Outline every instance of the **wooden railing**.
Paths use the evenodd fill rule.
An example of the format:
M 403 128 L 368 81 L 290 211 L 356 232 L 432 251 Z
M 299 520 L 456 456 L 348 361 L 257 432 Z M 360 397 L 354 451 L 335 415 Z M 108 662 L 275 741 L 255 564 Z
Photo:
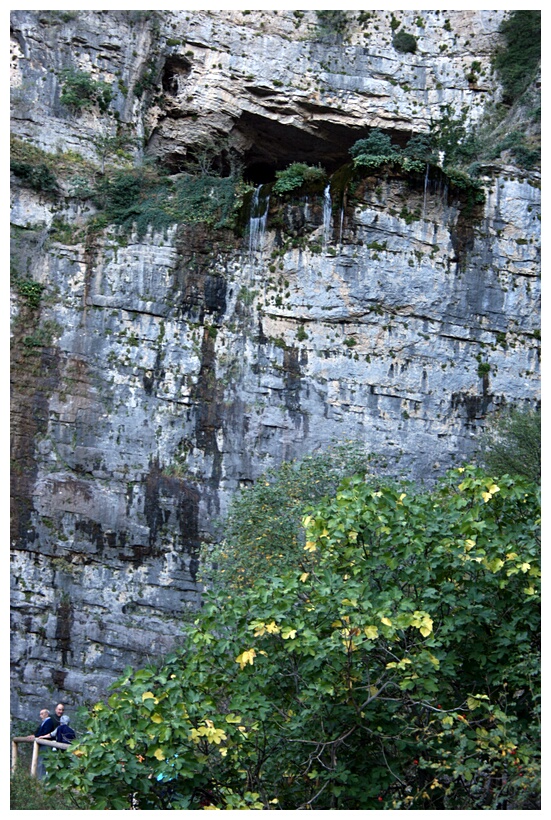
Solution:
M 45 739 L 38 739 L 26 737 L 14 737 L 12 740 L 12 762 L 11 769 L 13 774 L 17 763 L 18 751 L 18 743 L 33 743 L 32 757 L 31 762 L 31 775 L 36 777 L 37 775 L 39 748 L 42 745 L 64 750 L 69 748 L 69 744 L 56 742 L 57 741 L 49 741 Z

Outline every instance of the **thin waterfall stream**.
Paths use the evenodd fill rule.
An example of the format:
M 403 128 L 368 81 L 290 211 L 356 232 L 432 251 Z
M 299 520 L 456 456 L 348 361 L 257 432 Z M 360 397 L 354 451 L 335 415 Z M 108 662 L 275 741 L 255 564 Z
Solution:
M 263 241 L 266 229 L 269 207 L 270 195 L 263 196 L 262 191 L 263 185 L 256 186 L 251 202 L 249 225 L 249 260 L 253 263 L 255 254 L 262 251 Z
M 323 201 L 323 248 L 325 249 L 329 243 L 332 235 L 332 224 L 333 220 L 332 211 L 332 201 L 330 191 L 330 183 L 324 188 Z

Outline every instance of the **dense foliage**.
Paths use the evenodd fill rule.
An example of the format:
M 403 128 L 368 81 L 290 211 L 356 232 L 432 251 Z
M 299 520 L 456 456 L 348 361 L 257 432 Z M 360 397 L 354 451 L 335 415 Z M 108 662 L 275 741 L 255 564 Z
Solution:
M 97 809 L 160 809 L 237 808 L 260 809 L 533 809 L 538 808 L 539 508 L 537 487 L 520 478 L 489 476 L 469 466 L 451 472 L 431 491 L 385 482 L 373 485 L 358 476 L 344 481 L 334 498 L 320 503 L 305 519 L 304 568 L 270 573 L 239 593 L 206 594 L 200 615 L 185 637 L 185 648 L 170 655 L 160 669 L 126 670 L 107 702 L 96 704 L 89 717 L 89 734 L 71 752 L 59 757 L 49 779 L 53 785 L 81 790 Z
M 106 112 L 113 97 L 113 92 L 111 84 L 101 81 L 94 80 L 88 72 L 72 69 L 66 69 L 61 72 L 62 84 L 62 89 L 60 97 L 60 102 L 76 114 L 80 114 L 84 110 L 97 105 L 102 113 Z
M 51 810 L 54 806 L 56 810 L 73 810 L 79 808 L 86 808 L 87 804 L 82 794 L 78 795 L 74 801 L 71 793 L 61 789 L 56 790 L 55 795 L 45 790 L 42 781 L 30 775 L 29 769 L 30 765 L 30 759 L 26 759 L 26 769 L 23 763 L 17 765 L 16 770 L 10 778 L 10 810 Z
M 310 166 L 304 163 L 293 163 L 284 170 L 276 172 L 276 182 L 274 183 L 273 190 L 275 194 L 283 194 L 307 186 L 318 186 L 326 181 L 327 175 L 324 169 L 318 166 Z
M 140 168 L 115 170 L 105 176 L 96 187 L 94 198 L 106 221 L 128 228 L 135 226 L 139 235 L 144 235 L 150 226 L 155 230 L 162 230 L 177 223 L 192 224 L 202 222 L 216 228 L 229 224 L 236 207 L 241 203 L 239 182 L 231 177 L 181 175 L 175 179 L 170 178 L 154 165 L 145 165 Z
M 293 566 L 299 568 L 304 556 L 304 534 L 301 524 L 303 509 L 308 504 L 315 504 L 325 496 L 334 494 L 340 482 L 345 476 L 366 471 L 373 459 L 354 444 L 330 446 L 326 451 L 305 457 L 301 460 L 285 462 L 278 468 L 270 469 L 255 483 L 234 496 L 224 523 L 224 541 L 214 546 L 204 546 L 200 561 L 203 582 L 216 588 L 227 587 L 234 589 L 249 585 L 265 574 L 267 569 L 282 571 Z
M 10 171 L 19 177 L 23 184 L 36 191 L 48 194 L 54 194 L 58 192 L 57 180 L 55 175 L 46 164 L 40 163 L 36 165 L 26 162 L 22 162 L 15 159 L 10 159 Z
M 539 484 L 541 472 L 541 411 L 513 409 L 505 411 L 496 417 L 483 438 L 480 453 L 481 459 L 489 471 L 499 473 L 508 473 L 521 475 Z
M 406 173 L 425 174 L 428 166 L 434 166 L 434 173 L 440 174 L 451 190 L 462 193 L 469 205 L 482 204 L 486 198 L 481 182 L 469 173 L 454 166 L 453 161 L 460 161 L 463 155 L 459 149 L 451 147 L 462 141 L 470 145 L 471 138 L 465 135 L 464 128 L 459 121 L 449 119 L 440 122 L 438 131 L 430 134 L 417 134 L 412 136 L 404 148 L 392 143 L 391 138 L 378 129 L 372 129 L 367 137 L 356 141 L 349 151 L 353 159 L 354 169 L 368 170 L 386 166 L 401 169 Z M 440 169 L 437 151 L 442 149 L 446 156 L 446 148 L 449 153 L 448 162 Z M 470 150 L 467 156 L 472 159 Z
M 392 43 L 395 49 L 401 53 L 416 53 L 417 47 L 417 40 L 415 36 L 403 30 L 396 32 L 392 40 Z
M 515 10 L 501 23 L 500 32 L 504 36 L 505 44 L 495 55 L 494 62 L 504 88 L 504 102 L 511 104 L 524 93 L 534 78 L 540 64 L 541 56 L 541 10 Z

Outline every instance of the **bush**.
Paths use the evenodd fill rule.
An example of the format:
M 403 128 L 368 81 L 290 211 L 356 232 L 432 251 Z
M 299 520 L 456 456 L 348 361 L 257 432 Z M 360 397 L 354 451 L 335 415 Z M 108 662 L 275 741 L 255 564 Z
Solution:
M 232 178 L 183 175 L 174 182 L 153 166 L 143 167 L 116 171 L 101 181 L 95 192 L 95 203 L 102 209 L 107 220 L 128 229 L 135 225 L 139 235 L 143 236 L 150 226 L 155 230 L 163 230 L 176 223 L 191 224 L 204 222 L 216 228 L 229 225 L 232 218 L 238 182 Z
M 62 90 L 59 101 L 75 113 L 80 114 L 84 109 L 92 107 L 97 104 L 102 114 L 106 112 L 113 97 L 112 85 L 101 81 L 96 81 L 86 72 L 73 69 L 66 69 L 61 72 L 62 84 Z
M 420 173 L 424 171 L 427 159 L 422 160 L 416 155 L 415 146 L 415 138 L 413 138 L 413 149 L 408 153 L 392 143 L 390 137 L 377 129 L 373 129 L 367 138 L 359 139 L 348 151 L 352 155 L 354 168 L 376 169 L 385 165 L 390 165 L 407 173 Z
M 350 155 L 355 158 L 361 155 L 384 157 L 391 157 L 400 151 L 399 147 L 392 145 L 390 136 L 377 129 L 372 129 L 368 137 L 357 140 L 349 150 Z
M 55 790 L 54 797 L 51 791 L 47 791 L 45 783 L 30 775 L 30 771 L 26 771 L 18 764 L 15 771 L 10 778 L 10 810 L 66 810 L 70 810 L 87 808 L 87 802 L 81 798 L 77 801 L 72 793 L 67 793 L 60 789 Z
M 502 23 L 499 29 L 505 40 L 505 46 L 497 51 L 494 57 L 494 65 L 500 77 L 504 90 L 504 100 L 505 104 L 511 104 L 525 92 L 536 73 L 540 64 L 541 56 L 541 10 L 518 10 L 512 12 Z
M 310 166 L 304 163 L 292 163 L 289 167 L 284 170 L 276 172 L 276 181 L 273 187 L 274 194 L 283 194 L 303 187 L 307 185 L 316 187 L 325 182 L 327 177 L 325 170 L 319 166 Z
M 409 140 L 404 150 L 404 156 L 427 163 L 437 163 L 438 159 L 433 138 L 430 134 L 415 134 Z
M 395 49 L 401 53 L 416 53 L 417 47 L 417 39 L 412 35 L 402 30 L 396 33 L 393 38 L 392 43 Z
M 20 178 L 23 184 L 38 192 L 49 194 L 54 194 L 58 192 L 57 180 L 55 175 L 46 164 L 40 163 L 35 165 L 33 164 L 12 159 L 10 162 L 10 169 L 14 174 Z
M 479 452 L 480 458 L 488 470 L 497 473 L 506 473 L 523 476 L 534 482 L 540 482 L 541 466 L 541 413 L 538 411 L 513 409 L 499 414 L 489 423 L 489 427 L 483 438 Z
M 37 309 L 40 305 L 43 292 L 45 288 L 43 284 L 30 279 L 17 279 L 16 284 L 17 290 L 20 295 L 26 302 L 30 308 Z
M 207 594 L 194 626 L 188 628 L 185 647 L 171 654 L 160 668 L 126 669 L 106 703 L 96 704 L 88 718 L 89 733 L 65 756 L 60 755 L 50 783 L 64 790 L 77 789 L 89 796 L 95 810 L 153 809 L 428 810 L 534 810 L 539 808 L 539 498 L 536 486 L 520 478 L 490 477 L 471 466 L 452 471 L 431 490 L 381 481 L 375 489 L 358 476 L 343 482 L 333 499 L 323 499 L 305 519 L 304 568 L 270 572 L 239 594 Z
M 342 36 L 346 30 L 348 23 L 348 16 L 347 11 L 341 10 L 318 10 L 316 14 L 318 21 L 318 27 L 319 33 L 323 36 L 327 35 Z

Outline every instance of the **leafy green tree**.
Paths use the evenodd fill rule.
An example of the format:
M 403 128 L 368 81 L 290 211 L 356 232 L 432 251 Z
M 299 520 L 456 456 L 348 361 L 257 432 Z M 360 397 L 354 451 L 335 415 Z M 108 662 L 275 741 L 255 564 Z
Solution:
M 366 472 L 373 459 L 365 454 L 358 445 L 352 443 L 329 447 L 325 452 L 307 456 L 297 461 L 290 461 L 266 472 L 257 481 L 234 496 L 223 526 L 224 542 L 214 546 L 204 545 L 201 558 L 202 578 L 205 583 L 236 588 L 250 585 L 269 570 L 284 571 L 292 566 L 299 568 L 304 556 L 304 537 L 301 521 L 305 506 L 316 503 L 325 496 L 334 494 L 340 481 L 347 475 Z
M 239 593 L 206 594 L 201 613 L 185 637 L 185 647 L 169 656 L 160 669 L 126 670 L 107 703 L 98 703 L 89 715 L 89 734 L 69 753 L 59 757 L 50 784 L 79 790 L 99 809 L 198 809 L 202 807 L 225 809 L 534 809 L 538 808 L 539 506 L 537 487 L 521 478 L 488 476 L 473 466 L 452 471 L 431 491 L 381 481 L 376 487 L 358 476 L 344 481 L 333 499 L 320 502 L 305 518 L 304 568 L 270 573 Z
M 483 438 L 480 450 L 480 457 L 489 471 L 500 473 L 508 473 L 512 475 L 521 475 L 535 482 L 539 482 L 541 473 L 541 411 L 512 409 L 498 415 Z

